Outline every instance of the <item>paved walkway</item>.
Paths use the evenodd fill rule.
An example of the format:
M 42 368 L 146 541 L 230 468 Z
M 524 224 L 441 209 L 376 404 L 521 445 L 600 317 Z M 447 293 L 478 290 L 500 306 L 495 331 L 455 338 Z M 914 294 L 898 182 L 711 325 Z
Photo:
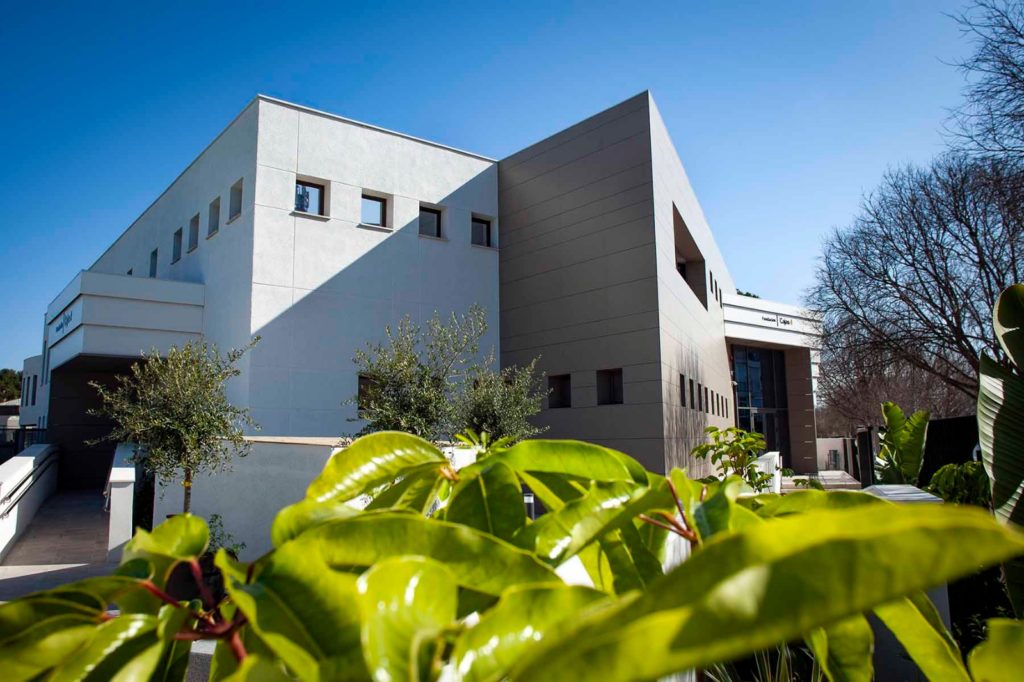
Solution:
M 100 491 L 59 491 L 43 504 L 29 526 L 0 565 L 0 601 L 7 601 L 36 590 L 47 589 L 86 577 L 110 573 L 114 567 L 106 563 L 108 523 L 108 516 L 103 510 L 104 499 Z

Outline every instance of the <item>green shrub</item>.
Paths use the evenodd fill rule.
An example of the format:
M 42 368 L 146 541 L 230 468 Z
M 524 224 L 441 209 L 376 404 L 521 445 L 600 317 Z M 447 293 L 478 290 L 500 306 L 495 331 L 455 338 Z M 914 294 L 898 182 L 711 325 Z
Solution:
M 456 471 L 434 444 L 407 434 L 383 432 L 361 438 L 332 458 L 301 500 L 279 512 L 271 529 L 274 550 L 246 565 L 220 550 L 216 558 L 227 595 L 181 602 L 165 592 L 167 577 L 181 565 L 196 574 L 210 538 L 205 521 L 187 514 L 174 516 L 150 532 L 140 530 L 127 546 L 115 575 L 88 579 L 0 606 L 0 666 L 5 680 L 68 679 L 183 679 L 192 640 L 215 640 L 212 680 L 650 680 L 691 668 L 708 667 L 803 638 L 830 680 L 870 680 L 873 635 L 865 614 L 872 613 L 894 632 L 929 679 L 971 679 L 924 590 L 1024 551 L 1024 536 L 999 525 L 984 511 L 952 505 L 895 505 L 861 493 L 808 491 L 739 497 L 739 477 L 704 484 L 675 469 L 666 477 L 647 472 L 632 457 L 581 442 L 528 440 L 509 448 L 491 446 L 472 464 Z M 970 658 L 977 679 L 999 679 L 998 661 L 1022 661 L 1024 645 L 1020 623 L 1006 622 Z M 577 558 L 594 586 L 567 585 L 555 570 Z M 690 557 L 668 571 L 661 568 L 668 540 L 690 546 Z M 526 516 L 522 493 L 525 483 L 550 511 L 533 521 Z M 348 503 L 372 491 L 379 491 L 364 511 Z

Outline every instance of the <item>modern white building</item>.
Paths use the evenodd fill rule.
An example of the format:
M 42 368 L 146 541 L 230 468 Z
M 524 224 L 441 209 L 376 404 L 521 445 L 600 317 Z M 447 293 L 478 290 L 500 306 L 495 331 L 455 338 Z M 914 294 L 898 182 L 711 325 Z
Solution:
M 706 425 L 758 427 L 797 471 L 814 471 L 813 322 L 797 308 L 738 295 L 651 97 L 646 92 L 500 161 L 264 96 L 257 96 L 89 268 L 75 275 L 46 310 L 42 355 L 26 360 L 26 374 L 38 364 L 36 422 L 61 449 L 62 486 L 99 486 L 106 476 L 113 447 L 85 445 L 110 427 L 87 412 L 97 401 L 89 380 L 109 381 L 145 352 L 203 338 L 224 349 L 243 346 L 258 334 L 262 340 L 241 362 L 242 375 L 228 388 L 231 401 L 250 408 L 264 435 L 333 436 L 357 430 L 355 407 L 344 403 L 358 392 L 354 352 L 407 314 L 418 321 L 483 305 L 491 327 L 482 345 L 499 353 L 503 363 L 523 363 L 539 355 L 552 392 L 539 419 L 553 437 L 581 438 L 618 447 L 657 469 L 684 464 Z

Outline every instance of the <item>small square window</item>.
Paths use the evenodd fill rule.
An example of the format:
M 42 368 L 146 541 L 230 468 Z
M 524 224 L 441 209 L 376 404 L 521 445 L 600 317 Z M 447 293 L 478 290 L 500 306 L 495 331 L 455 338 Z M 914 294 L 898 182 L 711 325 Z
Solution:
M 126 275 L 129 276 L 133 276 L 133 268 L 129 268 L 127 271 Z
M 471 244 L 489 247 L 493 247 L 493 238 L 491 221 L 473 216 L 471 228 Z
M 200 216 L 198 213 L 191 218 L 189 225 L 188 250 L 190 252 L 198 247 L 200 224 Z
M 615 369 L 601 370 L 597 371 L 597 401 L 599 405 L 623 404 L 623 389 L 622 368 Z
M 156 277 L 158 261 L 158 249 L 154 249 L 150 254 L 149 269 L 149 277 L 154 278 Z
M 387 201 L 383 198 L 367 195 L 363 195 L 361 203 L 361 223 L 366 225 L 386 227 L 386 217 Z
M 221 204 L 220 197 L 216 197 L 209 205 L 208 214 L 208 232 L 207 237 L 213 236 L 215 234 L 219 231 Z
M 319 215 L 324 215 L 325 193 L 325 186 L 314 183 L 300 180 L 296 182 L 295 204 L 294 209 L 299 212 L 312 213 Z
M 182 228 L 178 228 L 173 235 L 172 263 L 176 263 L 181 258 L 182 252 L 183 232 Z
M 419 216 L 419 234 L 425 236 L 439 238 L 442 236 L 441 229 L 441 211 L 434 209 L 421 206 Z
M 548 403 L 548 408 L 567 408 L 571 407 L 571 374 L 549 376 L 548 381 L 549 394 Z
M 243 179 L 239 179 L 230 189 L 229 221 L 233 220 L 241 214 L 242 210 L 243 188 Z

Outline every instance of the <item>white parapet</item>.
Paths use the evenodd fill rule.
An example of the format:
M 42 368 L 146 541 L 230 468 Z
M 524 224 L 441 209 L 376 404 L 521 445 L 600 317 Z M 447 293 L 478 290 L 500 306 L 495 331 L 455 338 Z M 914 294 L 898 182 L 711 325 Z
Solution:
M 134 505 L 134 491 L 136 476 L 136 468 L 133 460 L 137 447 L 133 444 L 122 443 L 117 445 L 108 478 L 105 492 L 106 500 L 106 509 L 109 514 L 108 547 L 107 560 L 110 564 L 119 562 L 125 544 L 131 539 L 134 529 L 133 509 Z
M 37 444 L 25 449 L 19 454 L 0 465 L 0 562 L 31 522 L 36 512 L 43 503 L 56 489 L 58 464 L 58 447 L 47 444 Z

